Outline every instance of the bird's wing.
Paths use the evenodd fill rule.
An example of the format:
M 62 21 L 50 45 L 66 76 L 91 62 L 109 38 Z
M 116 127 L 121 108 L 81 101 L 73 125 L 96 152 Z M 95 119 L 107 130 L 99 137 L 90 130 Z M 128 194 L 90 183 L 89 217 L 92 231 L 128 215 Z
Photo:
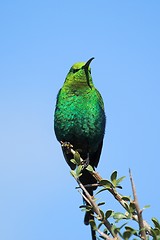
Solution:
M 103 144 L 103 140 L 102 140 L 99 145 L 97 151 L 90 155 L 91 162 L 91 166 L 93 162 L 93 167 L 97 167 L 98 165 L 101 153 Z

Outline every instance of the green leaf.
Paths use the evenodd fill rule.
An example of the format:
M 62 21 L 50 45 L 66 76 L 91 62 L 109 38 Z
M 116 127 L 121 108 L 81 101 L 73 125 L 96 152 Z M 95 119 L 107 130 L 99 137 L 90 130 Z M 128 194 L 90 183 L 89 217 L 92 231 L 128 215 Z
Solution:
M 107 219 L 112 215 L 113 211 L 112 210 L 108 210 L 105 214 L 105 218 Z
M 159 221 L 155 218 L 152 218 L 152 222 L 154 223 L 155 227 L 158 227 L 156 228 L 160 229 L 160 225 Z
M 134 213 L 136 209 L 135 206 L 136 205 L 132 202 L 130 202 L 129 208 L 130 208 L 129 212 L 130 210 L 130 213 Z
M 157 236 L 160 235 L 160 229 L 156 228 L 155 227 L 154 231 Z
M 160 236 L 160 229 L 159 228 L 155 228 L 155 230 L 158 236 L 159 234 Z
M 89 171 L 89 172 L 93 172 L 94 170 L 92 166 L 90 165 L 88 165 L 85 169 Z
M 102 219 L 104 219 L 104 213 L 101 209 L 100 212 L 102 216 Z
M 81 211 L 84 212 L 90 212 L 92 208 L 93 207 L 87 207 L 85 208 L 81 208 Z
M 99 229 L 103 224 L 102 221 L 98 226 L 97 228 Z
M 152 229 L 150 229 L 151 235 L 154 237 L 152 238 L 156 240 L 157 238 L 156 239 L 157 235 L 155 231 L 154 230 L 154 229 L 150 228 Z
M 80 158 L 80 154 L 76 151 L 75 150 L 74 158 L 75 160 L 77 165 L 80 165 L 81 163 Z
M 132 232 L 133 234 L 137 233 L 137 231 L 131 227 L 130 226 L 126 226 L 125 229 L 128 231 Z
M 82 175 L 82 173 L 81 172 L 83 167 L 81 166 L 83 165 L 79 165 L 76 169 L 76 173 L 78 177 Z
M 79 208 L 87 208 L 85 207 L 89 205 L 80 205 Z
M 100 206 L 106 204 L 104 203 L 106 202 L 101 202 L 96 205 Z
M 118 212 L 113 214 L 113 218 L 116 219 L 120 220 L 123 219 L 127 219 L 126 215 L 122 213 Z
M 120 229 L 115 226 L 116 225 L 112 225 L 111 230 L 112 228 L 112 231 L 116 234 L 120 232 Z
M 76 165 L 77 164 L 75 160 L 76 159 L 71 159 L 70 162 L 74 163 Z
M 123 239 L 127 240 L 133 235 L 132 232 L 128 231 L 125 231 L 123 234 Z
M 74 170 L 71 170 L 70 172 L 73 177 L 77 179 L 77 176 Z
M 100 185 L 104 186 L 105 188 L 109 188 L 114 187 L 112 183 L 108 180 L 103 179 L 103 180 L 100 181 Z
M 122 186 L 118 185 L 116 185 L 116 188 L 122 189 Z
M 117 180 L 117 186 L 121 181 L 122 183 L 123 179 L 127 176 L 123 176 L 118 179 Z
M 125 208 L 130 214 L 130 208 L 128 204 L 126 203 L 124 203 Z
M 78 207 L 82 210 L 80 211 L 85 211 L 86 212 L 91 211 L 93 207 L 89 205 L 82 205 Z
M 114 186 L 115 185 L 116 185 L 117 180 L 116 182 L 117 175 L 117 171 L 114 171 L 111 175 L 111 177 L 110 178 Z
M 150 208 L 150 205 L 145 205 L 143 208 L 143 209 Z
M 81 208 L 81 211 L 84 212 L 89 212 L 90 210 L 83 208 Z
M 125 201 L 129 201 L 130 203 L 130 197 L 128 196 L 122 196 L 122 199 Z

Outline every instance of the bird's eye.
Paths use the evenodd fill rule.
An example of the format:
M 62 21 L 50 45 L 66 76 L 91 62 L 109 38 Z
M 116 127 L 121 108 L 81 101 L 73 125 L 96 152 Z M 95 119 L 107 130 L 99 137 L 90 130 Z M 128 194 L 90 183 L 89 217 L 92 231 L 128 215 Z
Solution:
M 72 69 L 72 72 L 75 73 L 79 71 L 79 69 Z

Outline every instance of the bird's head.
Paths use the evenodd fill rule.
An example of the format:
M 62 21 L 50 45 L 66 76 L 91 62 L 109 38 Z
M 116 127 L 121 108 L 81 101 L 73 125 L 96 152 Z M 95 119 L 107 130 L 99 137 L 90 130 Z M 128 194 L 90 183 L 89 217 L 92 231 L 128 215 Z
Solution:
M 93 87 L 93 84 L 91 75 L 91 71 L 90 64 L 93 59 L 94 59 L 93 57 L 86 62 L 87 63 L 83 62 L 79 62 L 74 64 L 70 69 L 68 74 L 67 75 L 65 82 L 65 84 L 72 86 L 81 87 L 85 86 L 86 88 L 87 86 L 91 88 Z

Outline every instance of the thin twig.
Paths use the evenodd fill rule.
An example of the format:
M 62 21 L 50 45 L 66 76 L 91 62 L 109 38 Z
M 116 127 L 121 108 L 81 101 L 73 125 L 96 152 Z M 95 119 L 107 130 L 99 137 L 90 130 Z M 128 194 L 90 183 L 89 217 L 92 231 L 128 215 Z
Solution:
M 79 190 L 78 191 L 86 202 L 91 206 L 92 206 L 92 205 L 87 197 Z
M 86 188 L 91 188 L 101 186 L 103 185 L 96 183 L 94 184 L 87 184 L 83 186 Z M 77 189 L 81 187 L 77 186 L 76 189 Z
M 107 240 L 112 240 L 116 238 L 112 238 L 110 237 L 106 234 L 98 229 L 97 228 L 97 232 L 103 237 Z
M 139 206 L 138 200 L 136 192 L 136 189 L 133 179 L 130 168 L 129 171 L 129 172 L 131 184 L 133 193 L 134 201 L 134 203 L 136 210 L 137 213 L 139 226 L 141 235 L 141 239 L 147 240 L 146 239 L 146 234 L 144 224 L 143 222 L 142 211 Z
M 107 189 L 114 197 L 122 206 L 128 213 L 127 205 L 128 205 L 127 201 L 123 200 L 121 195 L 119 194 L 115 188 L 107 188 Z M 98 172 L 94 171 L 89 173 L 96 179 L 96 180 L 100 182 L 103 178 L 100 176 Z M 149 224 L 144 220 L 143 221 L 143 225 L 147 231 L 148 233 L 149 234 L 150 234 L 150 230 L 151 228 Z M 132 214 L 132 219 L 137 222 L 139 222 L 138 215 L 139 214 L 135 215 Z
M 114 237 L 118 239 L 117 233 L 116 235 L 112 230 L 112 226 L 109 222 L 108 220 L 103 219 L 102 215 L 98 206 L 92 198 L 92 196 L 91 196 L 83 185 L 78 178 L 74 177 L 80 187 L 84 192 L 89 201 L 93 208 L 93 211 L 98 215 L 98 219 L 100 219 L 101 220 L 112 235 Z

